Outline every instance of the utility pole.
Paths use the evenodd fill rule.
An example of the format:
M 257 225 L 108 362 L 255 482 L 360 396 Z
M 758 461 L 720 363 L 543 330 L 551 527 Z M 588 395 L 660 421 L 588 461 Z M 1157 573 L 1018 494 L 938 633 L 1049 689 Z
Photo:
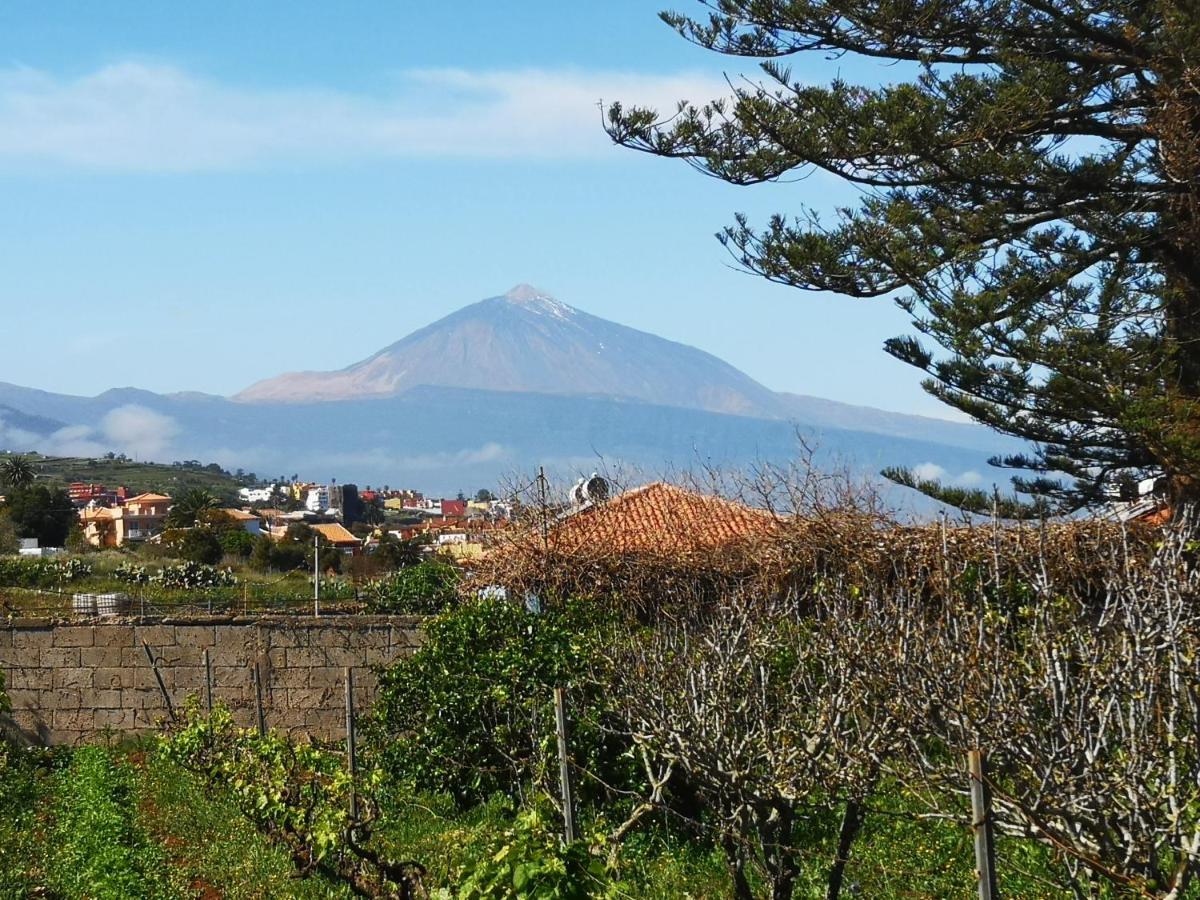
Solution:
M 314 533 L 314 565 L 313 574 L 314 592 L 313 599 L 314 617 L 319 617 L 320 613 L 319 605 L 320 583 L 319 537 L 319 533 Z

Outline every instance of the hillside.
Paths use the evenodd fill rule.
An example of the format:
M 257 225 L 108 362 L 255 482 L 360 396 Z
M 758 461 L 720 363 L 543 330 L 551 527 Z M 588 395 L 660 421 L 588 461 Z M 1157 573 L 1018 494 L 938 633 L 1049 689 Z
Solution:
M 65 485 L 75 481 L 104 484 L 111 489 L 122 485 L 134 493 L 153 491 L 175 495 L 192 488 L 205 488 L 221 498 L 233 499 L 241 485 L 236 479 L 223 472 L 164 464 L 100 458 L 64 457 L 29 454 L 40 479 Z

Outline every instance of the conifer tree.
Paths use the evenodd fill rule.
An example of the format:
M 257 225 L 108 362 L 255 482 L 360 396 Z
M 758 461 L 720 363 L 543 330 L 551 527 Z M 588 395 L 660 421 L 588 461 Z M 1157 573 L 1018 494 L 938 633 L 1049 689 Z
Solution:
M 661 14 L 684 38 L 724 55 L 763 58 L 761 79 L 734 85 L 730 98 L 683 104 L 669 114 L 615 104 L 607 111 L 606 130 L 619 145 L 682 160 L 729 183 L 753 186 L 816 167 L 862 188 L 861 201 L 825 220 L 806 208 L 756 224 L 740 214 L 719 237 L 743 267 L 780 284 L 860 298 L 892 298 L 912 316 L 915 334 L 888 340 L 886 352 L 926 372 L 926 391 L 1000 432 L 1033 442 L 1031 452 L 992 460 L 1017 471 L 1013 486 L 1038 508 L 1071 509 L 1100 501 L 1113 486 L 1163 475 L 1177 512 L 1200 502 L 1200 3 L 1195 0 L 705 0 L 705 18 Z M 804 52 L 840 57 L 895 61 L 886 85 L 862 86 L 838 79 L 820 87 L 794 80 L 783 61 Z M 894 470 L 891 475 L 942 497 L 939 487 Z M 991 507 L 992 498 L 958 492 L 957 502 Z

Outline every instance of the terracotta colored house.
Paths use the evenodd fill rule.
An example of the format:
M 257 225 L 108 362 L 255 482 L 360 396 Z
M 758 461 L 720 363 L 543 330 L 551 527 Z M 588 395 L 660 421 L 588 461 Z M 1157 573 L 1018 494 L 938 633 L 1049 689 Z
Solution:
M 311 525 L 312 530 L 320 535 L 322 546 L 330 546 L 344 553 L 355 554 L 361 550 L 363 542 L 339 523 L 327 523 Z
M 152 493 L 143 493 L 127 500 L 124 506 L 110 508 L 100 507 L 86 507 L 80 511 L 80 518 L 85 537 L 94 547 L 119 547 L 129 542 L 146 540 L 161 533 L 171 504 L 170 496 Z

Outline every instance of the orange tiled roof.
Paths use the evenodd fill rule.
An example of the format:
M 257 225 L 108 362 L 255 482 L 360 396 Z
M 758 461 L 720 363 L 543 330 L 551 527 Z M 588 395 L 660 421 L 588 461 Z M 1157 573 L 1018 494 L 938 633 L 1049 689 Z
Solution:
M 655 482 L 627 492 L 605 503 L 586 508 L 564 519 L 555 526 L 550 536 L 551 547 L 561 552 L 589 552 L 683 554 L 711 551 L 765 535 L 775 527 L 776 521 L 771 514 L 724 499 L 661 482 Z
M 127 499 L 126 504 L 139 502 L 143 503 L 158 502 L 163 502 L 170 501 L 172 498 L 168 496 L 151 492 L 147 492 Z
M 321 538 L 335 545 L 351 543 L 356 545 L 360 543 L 359 539 L 339 523 L 312 524 L 311 528 L 321 536 Z
M 257 520 L 260 516 L 239 509 L 229 508 L 223 508 L 218 511 L 237 521 L 250 521 Z

